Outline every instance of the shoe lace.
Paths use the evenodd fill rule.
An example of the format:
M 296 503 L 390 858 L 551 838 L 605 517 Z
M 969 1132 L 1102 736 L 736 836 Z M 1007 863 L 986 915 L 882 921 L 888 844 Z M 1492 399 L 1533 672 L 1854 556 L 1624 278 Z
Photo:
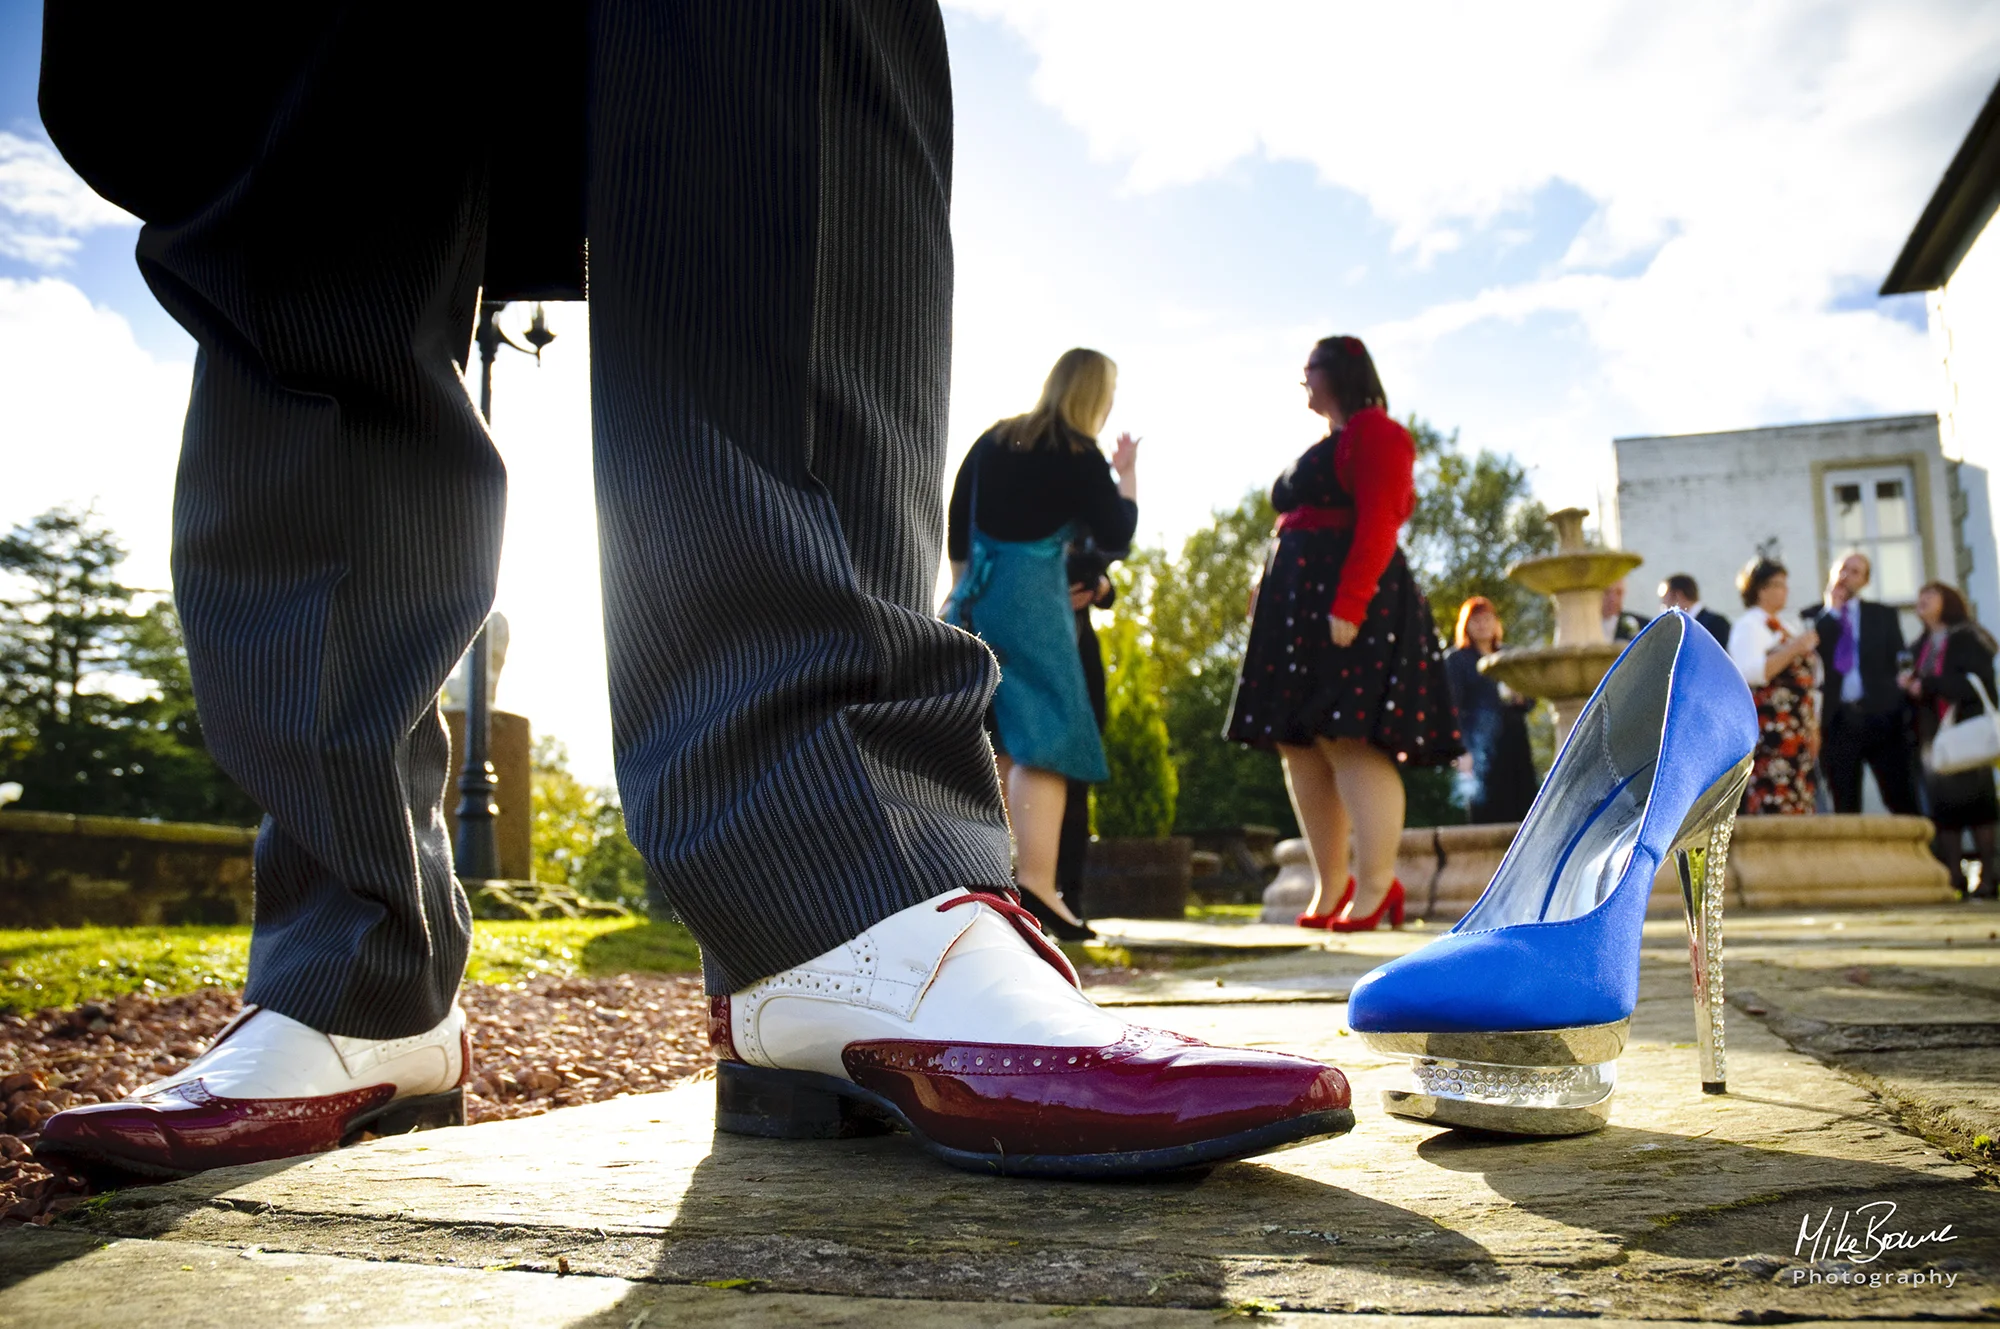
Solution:
M 1004 916 L 1032 947 L 1073 985 L 1081 986 L 1074 969 L 1045 931 L 1036 916 L 1020 903 L 1018 895 L 1013 888 L 988 888 L 967 888 L 967 893 L 944 901 L 936 908 L 939 913 L 970 903 L 983 904 Z
M 1019 902 L 1019 897 L 1010 889 L 1003 891 L 998 888 L 968 888 L 968 894 L 954 897 L 940 904 L 936 910 L 941 913 L 965 904 L 980 903 L 996 910 L 1013 921 L 1024 922 L 1038 933 L 1042 931 L 1041 924 L 1034 914 Z

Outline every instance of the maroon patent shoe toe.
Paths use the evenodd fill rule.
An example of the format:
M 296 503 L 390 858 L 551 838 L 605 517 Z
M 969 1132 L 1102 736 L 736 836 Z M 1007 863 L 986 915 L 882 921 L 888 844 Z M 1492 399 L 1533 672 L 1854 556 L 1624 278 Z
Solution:
M 214 1096 L 198 1078 L 117 1102 L 82 1106 L 61 1111 L 45 1122 L 35 1150 L 39 1156 L 58 1158 L 88 1170 L 127 1173 L 150 1178 L 177 1178 L 212 1169 L 327 1151 L 352 1141 L 364 1131 L 387 1134 L 464 1122 L 463 1089 L 396 1099 L 393 1085 L 378 1085 L 330 1095 L 282 1099 L 233 1098 Z
M 1288 1054 L 1213 1047 L 1176 1035 L 1134 1028 L 1118 1043 L 1097 1049 L 881 1040 L 850 1044 L 842 1058 L 853 1082 L 813 1072 L 761 1068 L 726 1060 L 718 1068 L 718 1126 L 730 1132 L 792 1138 L 849 1136 L 901 1126 L 941 1160 L 962 1168 L 1017 1176 L 1114 1177 L 1181 1171 L 1342 1134 L 1354 1125 L 1347 1082 L 1338 1069 Z

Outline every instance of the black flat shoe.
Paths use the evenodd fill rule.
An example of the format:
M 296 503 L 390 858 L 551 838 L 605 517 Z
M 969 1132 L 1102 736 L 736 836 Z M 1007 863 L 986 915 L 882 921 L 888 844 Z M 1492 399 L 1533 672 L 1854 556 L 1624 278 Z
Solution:
M 1098 934 L 1086 924 L 1073 924 L 1062 918 L 1031 892 L 1022 889 L 1019 894 L 1023 903 L 1030 911 L 1046 932 L 1059 941 L 1083 942 L 1097 939 Z

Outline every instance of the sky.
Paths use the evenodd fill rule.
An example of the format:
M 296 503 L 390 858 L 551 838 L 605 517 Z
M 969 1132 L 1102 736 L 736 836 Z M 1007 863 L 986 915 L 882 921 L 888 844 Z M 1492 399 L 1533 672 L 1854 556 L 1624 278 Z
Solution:
M 1322 432 L 1296 384 L 1313 340 L 1339 331 L 1369 341 L 1397 414 L 1416 412 L 1475 448 L 1513 453 L 1545 502 L 1600 509 L 1615 486 L 1610 439 L 1936 410 L 1944 383 L 1919 297 L 1879 300 L 1874 293 L 2000 71 L 2000 5 L 1955 2 L 1759 3 L 1185 3 L 1178 0 L 951 0 L 945 6 L 958 120 L 953 218 L 958 275 L 949 466 L 991 420 L 1027 409 L 1053 359 L 1071 344 L 1097 347 L 1120 363 L 1119 396 L 1106 432 L 1141 435 L 1141 539 L 1173 543 L 1274 475 Z M 137 224 L 84 188 L 51 150 L 34 108 L 39 5 L 0 1 L 0 529 L 59 503 L 89 504 L 129 545 L 128 580 L 165 590 L 173 464 L 195 347 L 147 292 L 130 257 Z M 512 503 L 497 606 L 513 627 L 500 701 L 567 743 L 579 774 L 608 783 L 611 763 L 588 461 L 588 311 L 567 303 L 548 309 L 556 340 L 540 363 L 506 352 L 496 374 L 494 435 L 511 471 Z M 513 305 L 502 322 L 519 330 L 531 311 Z

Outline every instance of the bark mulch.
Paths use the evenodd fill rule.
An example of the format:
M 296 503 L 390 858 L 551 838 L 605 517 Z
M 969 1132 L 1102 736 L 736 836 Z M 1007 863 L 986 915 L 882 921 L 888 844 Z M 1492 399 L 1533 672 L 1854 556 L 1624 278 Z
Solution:
M 707 1044 L 706 1005 L 698 977 L 631 974 L 600 978 L 539 978 L 520 985 L 469 985 L 462 993 L 474 1044 L 474 1077 L 467 1088 L 467 1117 L 472 1122 L 508 1119 L 629 1094 L 660 1091 L 702 1072 L 713 1063 Z M 167 999 L 134 994 L 99 1003 L 0 1018 L 0 1226 L 50 1223 L 58 1213 L 83 1202 L 95 1189 L 91 1181 L 55 1162 L 38 1161 L 32 1152 L 42 1120 L 67 1106 L 119 1099 L 150 1080 L 175 1073 L 193 1059 L 240 1008 L 240 994 L 218 988 Z

